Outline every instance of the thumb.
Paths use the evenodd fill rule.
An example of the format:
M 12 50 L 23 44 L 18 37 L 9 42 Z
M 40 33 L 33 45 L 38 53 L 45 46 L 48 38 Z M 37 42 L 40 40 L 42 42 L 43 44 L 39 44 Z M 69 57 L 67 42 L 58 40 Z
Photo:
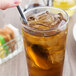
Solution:
M 17 6 L 21 1 L 22 0 L 0 0 L 0 9 L 4 9 L 2 10 L 9 8 Z

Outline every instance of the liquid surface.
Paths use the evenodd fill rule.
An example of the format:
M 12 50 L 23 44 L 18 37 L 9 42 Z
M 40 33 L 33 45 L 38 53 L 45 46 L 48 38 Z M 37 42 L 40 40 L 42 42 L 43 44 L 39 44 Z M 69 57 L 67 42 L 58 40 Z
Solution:
M 65 25 L 66 19 L 64 19 L 63 15 L 61 13 L 55 14 L 50 13 L 52 14 L 50 14 L 47 10 L 46 12 L 40 13 L 36 15 L 32 16 L 29 16 L 28 18 L 29 26 L 36 29 L 44 29 L 42 30 L 53 28 L 53 29 L 58 28 L 58 27 L 63 25 L 64 23 Z
M 66 39 L 67 33 L 67 28 L 61 30 L 59 29 L 57 28 L 63 25 L 64 24 L 65 24 L 66 21 L 61 13 L 59 13 L 55 15 L 56 14 L 50 14 L 47 10 L 46 12 L 38 14 L 39 15 L 30 16 L 28 17 L 29 25 L 32 29 L 33 28 L 41 30 L 45 30 L 53 28 L 56 31 L 53 33 L 57 33 L 55 35 L 51 36 L 40 36 L 42 34 L 39 34 L 39 36 L 33 35 L 36 33 L 34 32 L 33 31 L 30 35 L 31 30 L 30 32 L 26 31 L 26 28 L 25 28 L 22 30 L 23 34 L 24 42 L 24 46 L 26 51 L 26 55 L 28 67 L 29 76 L 62 76 L 63 66 L 64 62 L 65 48 Z M 56 28 L 58 29 L 57 31 Z M 34 34 L 32 34 L 33 32 Z

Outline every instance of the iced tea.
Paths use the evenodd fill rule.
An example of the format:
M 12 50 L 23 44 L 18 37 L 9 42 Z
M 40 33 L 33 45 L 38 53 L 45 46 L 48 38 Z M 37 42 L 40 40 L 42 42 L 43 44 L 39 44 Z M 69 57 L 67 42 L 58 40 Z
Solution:
M 37 9 L 36 7 L 34 10 L 36 9 L 36 11 L 34 11 L 35 14 L 34 15 L 32 14 L 27 16 L 28 21 L 29 25 L 24 25 L 24 27 L 22 29 L 23 37 L 24 41 L 24 45 L 26 53 L 26 56 L 28 68 L 29 76 L 62 76 L 64 62 L 65 52 L 66 39 L 67 35 L 67 31 L 68 29 L 66 24 L 68 20 L 65 18 L 62 12 L 53 13 L 49 11 L 50 10 L 52 9 L 56 10 L 55 11 L 58 9 L 50 8 L 46 7 L 48 10 L 42 11 L 40 12 L 39 10 L 37 13 Z M 39 8 L 38 6 L 38 10 L 40 9 L 40 6 Z M 45 7 L 43 7 L 41 9 L 45 8 Z

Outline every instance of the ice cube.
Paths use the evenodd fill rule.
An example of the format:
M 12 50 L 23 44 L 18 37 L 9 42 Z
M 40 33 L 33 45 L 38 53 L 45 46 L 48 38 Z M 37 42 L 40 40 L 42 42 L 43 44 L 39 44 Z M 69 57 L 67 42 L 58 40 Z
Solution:
M 66 20 L 66 18 L 65 20 L 62 14 L 63 13 L 58 13 L 58 15 L 61 17 L 57 17 L 61 20 L 67 21 Z
M 43 12 L 36 14 L 37 19 L 43 19 L 49 15 L 49 13 L 50 12 L 47 11 Z
M 65 30 L 67 25 L 64 23 L 66 23 L 63 19 L 58 26 L 58 29 L 61 30 Z
M 46 43 L 48 46 L 49 53 L 52 53 L 49 51 L 53 50 L 51 51 L 57 51 L 65 48 L 66 39 L 67 33 L 66 34 L 67 30 L 66 30 L 62 32 L 61 32 L 56 35 L 46 39 Z
M 51 60 L 52 64 L 54 64 L 62 62 L 64 59 L 65 52 L 63 48 L 62 50 L 58 51 L 56 51 L 53 53 L 49 55 L 49 60 Z
M 32 44 L 38 44 L 39 43 L 40 45 L 39 40 L 40 42 L 40 37 L 29 34 L 24 31 L 23 30 L 24 35 L 23 33 L 24 40 L 26 43 L 26 40 Z
M 36 17 L 34 16 L 28 16 L 27 19 L 29 21 L 35 21 L 36 19 Z
M 47 22 L 47 21 L 51 21 L 52 22 L 54 20 L 52 15 L 49 15 L 51 14 L 47 11 L 37 16 L 37 20 L 41 20 Z
M 59 18 L 55 18 L 51 25 L 51 26 L 55 26 L 54 27 L 58 25 L 60 23 L 60 19 Z

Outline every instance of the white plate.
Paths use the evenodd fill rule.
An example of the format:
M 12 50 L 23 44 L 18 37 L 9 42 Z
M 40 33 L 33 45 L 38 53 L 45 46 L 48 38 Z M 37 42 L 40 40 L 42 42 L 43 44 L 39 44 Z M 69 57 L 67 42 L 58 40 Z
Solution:
M 73 28 L 73 34 L 75 41 L 76 39 L 76 23 Z

